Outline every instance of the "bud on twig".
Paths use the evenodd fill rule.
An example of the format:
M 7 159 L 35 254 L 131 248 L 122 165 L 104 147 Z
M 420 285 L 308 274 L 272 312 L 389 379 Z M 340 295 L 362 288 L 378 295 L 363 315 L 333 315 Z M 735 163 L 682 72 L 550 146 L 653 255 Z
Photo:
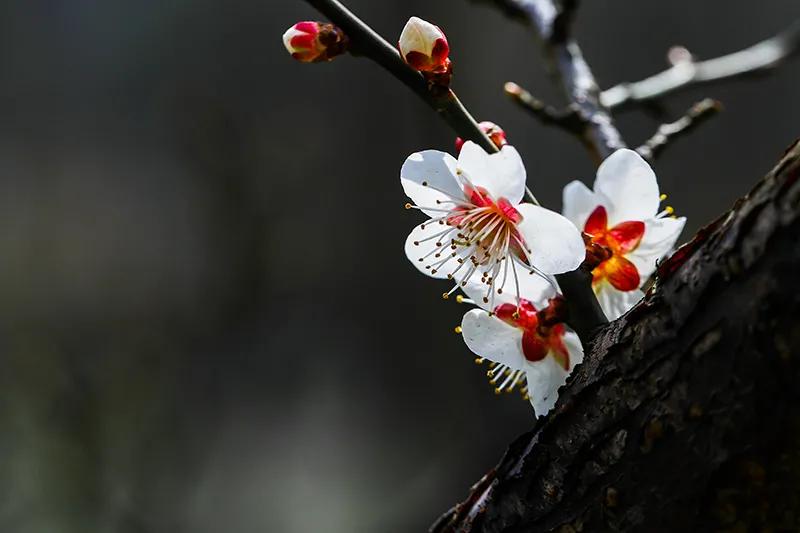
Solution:
M 479 124 L 480 129 L 485 133 L 498 149 L 502 149 L 502 147 L 508 144 L 506 134 L 502 128 L 493 122 L 488 121 L 484 121 Z M 465 142 L 462 138 L 458 137 L 455 142 L 456 151 L 457 155 L 461 150 Z
M 283 36 L 284 45 L 293 58 L 301 62 L 308 63 L 329 61 L 347 51 L 348 39 L 342 30 L 333 24 L 309 21 L 304 21 L 296 24 L 287 30 Z
M 411 17 L 401 33 L 399 41 L 399 49 L 404 60 L 415 69 L 425 74 L 430 82 L 433 78 L 445 80 L 448 84 L 451 71 L 451 63 L 449 59 L 449 46 L 446 36 L 439 27 L 417 17 Z

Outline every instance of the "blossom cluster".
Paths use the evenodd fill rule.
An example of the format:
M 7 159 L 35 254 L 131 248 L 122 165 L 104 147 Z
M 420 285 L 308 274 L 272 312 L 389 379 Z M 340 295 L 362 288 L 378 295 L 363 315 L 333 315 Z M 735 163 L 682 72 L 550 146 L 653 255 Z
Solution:
M 686 220 L 671 218 L 671 209 L 658 212 L 661 199 L 655 175 L 649 165 L 633 150 L 618 150 L 599 167 L 593 191 L 576 180 L 564 189 L 564 215 L 523 200 L 527 174 L 519 153 L 509 144 L 491 156 L 472 141 L 462 144 L 458 159 L 444 152 L 432 150 L 412 154 L 401 168 L 401 185 L 412 202 L 405 207 L 419 210 L 429 218 L 413 228 L 405 243 L 406 256 L 419 271 L 433 278 L 448 280 L 453 286 L 443 295 L 447 298 L 459 289 L 466 295 L 458 300 L 478 306 L 466 313 L 459 329 L 470 351 L 493 363 L 490 375 L 498 393 L 518 388 L 529 398 L 537 415 L 545 414 L 554 406 L 558 390 L 574 367 L 582 361 L 583 351 L 577 335 L 559 319 L 559 287 L 553 275 L 575 270 L 583 263 L 586 252 L 584 239 L 607 249 L 607 258 L 593 269 L 593 288 L 608 318 L 617 318 L 642 298 L 641 288 L 656 268 L 656 261 L 672 249 Z
M 465 314 L 458 331 L 479 362 L 490 361 L 489 378 L 497 393 L 520 390 L 540 417 L 556 404 L 559 388 L 583 358 L 583 349 L 577 334 L 568 327 L 566 307 L 556 276 L 584 267 L 592 269 L 592 288 L 608 319 L 619 318 L 643 298 L 642 288 L 656 270 L 657 262 L 673 249 L 686 221 L 673 216 L 672 208 L 659 209 L 663 199 L 652 167 L 634 151 L 621 148 L 600 164 L 592 190 L 580 181 L 571 182 L 563 190 L 563 215 L 540 206 L 527 188 L 527 172 L 519 153 L 509 142 L 503 129 L 491 122 L 483 122 L 478 126 L 499 151 L 489 154 L 475 142 L 456 139 L 456 157 L 443 151 L 428 150 L 412 154 L 401 167 L 400 182 L 410 201 L 405 208 L 420 211 L 426 218 L 412 229 L 405 243 L 405 254 L 421 273 L 450 283 L 442 297 L 475 306 Z M 403 29 L 397 44 L 400 57 L 432 85 L 449 85 L 452 69 L 448 39 L 439 27 L 413 16 Z M 335 25 L 301 21 L 284 34 L 284 45 L 301 62 L 327 61 L 347 50 L 347 38 Z M 592 261 L 587 261 L 587 247 L 593 251 Z

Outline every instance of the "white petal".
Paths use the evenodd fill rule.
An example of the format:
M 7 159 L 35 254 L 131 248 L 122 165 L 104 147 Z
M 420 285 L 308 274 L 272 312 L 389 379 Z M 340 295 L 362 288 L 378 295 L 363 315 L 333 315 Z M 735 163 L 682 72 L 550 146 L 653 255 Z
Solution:
M 462 334 L 465 341 L 470 350 L 477 355 L 498 363 L 506 365 L 515 370 L 524 369 L 526 362 L 522 349 L 522 331 L 505 323 L 497 318 L 480 309 L 473 309 L 464 315 L 462 322 Z
M 510 264 L 508 274 L 504 283 L 501 275 L 495 287 L 495 293 L 494 302 L 484 302 L 483 298 L 488 296 L 489 288 L 486 284 L 480 282 L 481 275 L 480 271 L 476 271 L 471 280 L 466 286 L 462 287 L 463 292 L 479 306 L 484 309 L 491 311 L 498 306 L 505 303 L 517 304 L 517 282 L 519 286 L 519 297 L 529 301 L 539 310 L 546 305 L 548 300 L 556 295 L 556 290 L 552 283 L 540 275 L 531 273 L 517 264 L 516 269 L 518 275 L 516 284 Z M 499 288 L 502 292 L 498 293 Z
M 659 189 L 655 174 L 647 162 L 633 150 L 623 149 L 616 151 L 603 162 L 598 169 L 594 190 L 607 198 L 610 203 L 608 215 L 609 219 L 609 228 L 623 221 L 641 221 L 652 218 L 656 215 L 660 202 Z
M 523 220 L 517 227 L 525 240 L 527 246 L 531 251 L 531 259 L 535 267 L 547 274 L 558 274 L 572 271 L 578 268 L 585 258 L 585 246 L 580 232 L 568 219 L 557 213 L 531 204 L 521 204 L 516 208 L 523 215 Z
M 564 335 L 564 343 L 568 350 L 570 361 L 570 372 L 579 364 L 583 361 L 584 352 L 582 344 L 577 334 L 570 330 L 567 330 Z
M 614 320 L 626 313 L 642 300 L 644 293 L 640 290 L 627 291 L 623 292 L 616 289 L 607 282 L 603 282 L 603 286 L 596 292 L 598 300 L 604 312 L 609 320 Z
M 563 212 L 564 216 L 575 224 L 578 229 L 582 231 L 589 216 L 598 206 L 603 205 L 606 203 L 601 195 L 597 195 L 581 182 L 576 180 L 568 184 L 563 191 Z
M 298 51 L 291 43 L 292 39 L 297 36 L 304 34 L 292 25 L 283 35 L 283 42 L 286 49 L 290 54 L 294 53 Z
M 672 251 L 684 227 L 686 219 L 659 218 L 645 221 L 645 233 L 638 247 L 625 256 L 637 267 L 643 282 L 655 271 L 657 261 Z
M 446 235 L 435 238 L 429 238 L 449 229 L 453 230 L 448 226 L 439 224 L 435 222 L 426 222 L 423 230 L 420 224 L 414 227 L 405 242 L 405 252 L 408 259 L 419 271 L 428 276 L 439 279 L 443 279 L 458 266 L 457 259 L 450 257 L 451 251 L 450 247 L 445 247 L 440 257 L 436 259 L 434 251 L 437 247 L 435 242 L 443 242 L 439 240 L 448 236 Z M 441 262 L 447 257 L 451 258 L 439 268 L 435 274 L 432 268 L 424 268 Z
M 445 37 L 442 31 L 436 26 L 418 17 L 411 17 L 402 31 L 399 40 L 399 47 L 402 54 L 406 56 L 413 51 L 418 52 L 430 57 L 437 40 Z
M 459 201 L 464 200 L 464 195 L 455 177 L 456 161 L 451 155 L 444 152 L 433 150 L 429 150 L 412 154 L 405 162 L 401 170 L 401 183 L 406 194 L 417 206 L 435 209 L 449 208 L 453 207 L 453 203 L 437 204 L 437 200 L 441 202 L 452 202 L 455 198 Z M 440 211 L 421 209 L 431 217 L 436 217 L 441 215 Z
M 558 396 L 558 388 L 565 383 L 568 373 L 556 362 L 552 356 L 547 356 L 543 360 L 533 363 L 528 363 L 526 370 L 526 377 L 529 397 L 537 417 L 543 416 L 549 412 L 555 404 Z
M 472 141 L 468 141 L 463 146 L 458 158 L 458 169 L 464 172 L 465 176 L 474 186 L 485 188 L 495 200 L 503 197 L 513 204 L 519 203 L 525 194 L 526 171 L 521 158 L 516 149 L 509 145 L 504 146 L 499 153 L 489 154 Z

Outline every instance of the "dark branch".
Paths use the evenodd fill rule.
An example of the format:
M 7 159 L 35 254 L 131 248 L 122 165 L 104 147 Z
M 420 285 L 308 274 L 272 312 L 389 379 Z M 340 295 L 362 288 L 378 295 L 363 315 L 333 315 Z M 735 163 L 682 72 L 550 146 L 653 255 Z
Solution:
M 584 133 L 585 143 L 589 147 L 598 162 L 620 148 L 624 148 L 625 144 L 610 115 L 600 100 L 600 91 L 590 68 L 586 62 L 578 45 L 570 36 L 570 28 L 577 6 L 577 0 L 565 0 L 560 10 L 552 0 L 488 0 L 493 4 L 515 18 L 524 21 L 535 30 L 543 45 L 546 57 L 552 62 L 552 66 L 566 93 L 570 106 L 586 125 Z
M 728 213 L 704 229 L 659 268 L 657 284 L 640 304 L 597 336 L 563 389 L 553 411 L 511 445 L 498 466 L 474 488 L 468 500 L 441 517 L 432 532 L 565 531 L 798 531 L 800 506 L 794 489 L 800 479 L 800 402 L 796 384 L 800 376 L 800 240 L 800 146 L 798 142 L 788 151 L 777 167 Z
M 553 32 L 551 38 L 552 42 L 557 43 L 564 43 L 569 39 L 573 24 L 579 4 L 579 0 L 562 0 L 561 4 L 561 8 L 556 17 L 553 23 Z
M 653 136 L 636 150 L 644 159 L 653 162 L 667 146 L 677 139 L 688 134 L 722 110 L 721 103 L 712 99 L 704 99 L 691 107 L 684 116 L 674 122 L 661 125 Z
M 327 17 L 332 22 L 341 28 L 349 38 L 351 50 L 369 58 L 383 67 L 420 97 L 441 116 L 459 137 L 476 142 L 490 153 L 497 152 L 497 147 L 480 129 L 476 121 L 464 107 L 453 91 L 431 91 L 421 74 L 406 64 L 397 50 L 370 27 L 357 17 L 337 0 L 305 0 Z
M 653 101 L 687 88 L 769 72 L 800 52 L 800 19 L 779 34 L 740 51 L 716 58 L 703 61 L 694 61 L 689 54 L 685 60 L 675 62 L 672 67 L 667 70 L 638 82 L 621 84 L 602 92 L 600 99 L 604 106 L 610 109 Z

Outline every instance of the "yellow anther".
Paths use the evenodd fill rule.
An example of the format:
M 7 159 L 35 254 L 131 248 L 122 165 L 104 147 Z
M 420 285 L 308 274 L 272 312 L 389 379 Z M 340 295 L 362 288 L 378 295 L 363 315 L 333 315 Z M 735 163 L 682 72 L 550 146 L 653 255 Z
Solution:
M 495 395 L 500 395 L 502 392 L 500 388 L 495 388 L 494 391 Z
M 457 303 L 462 304 L 464 299 L 463 296 L 464 295 L 457 295 L 456 300 Z
M 667 206 L 665 210 L 665 211 L 668 215 L 672 215 L 674 212 L 674 208 L 671 206 Z
M 485 359 L 481 357 L 479 357 L 474 360 L 475 364 L 480 365 L 485 361 Z
M 661 194 L 660 197 L 660 201 L 665 201 L 668 197 L 668 195 L 666 194 Z
M 454 332 L 457 334 L 461 334 L 463 330 L 462 330 L 461 326 L 457 326 L 454 328 Z

